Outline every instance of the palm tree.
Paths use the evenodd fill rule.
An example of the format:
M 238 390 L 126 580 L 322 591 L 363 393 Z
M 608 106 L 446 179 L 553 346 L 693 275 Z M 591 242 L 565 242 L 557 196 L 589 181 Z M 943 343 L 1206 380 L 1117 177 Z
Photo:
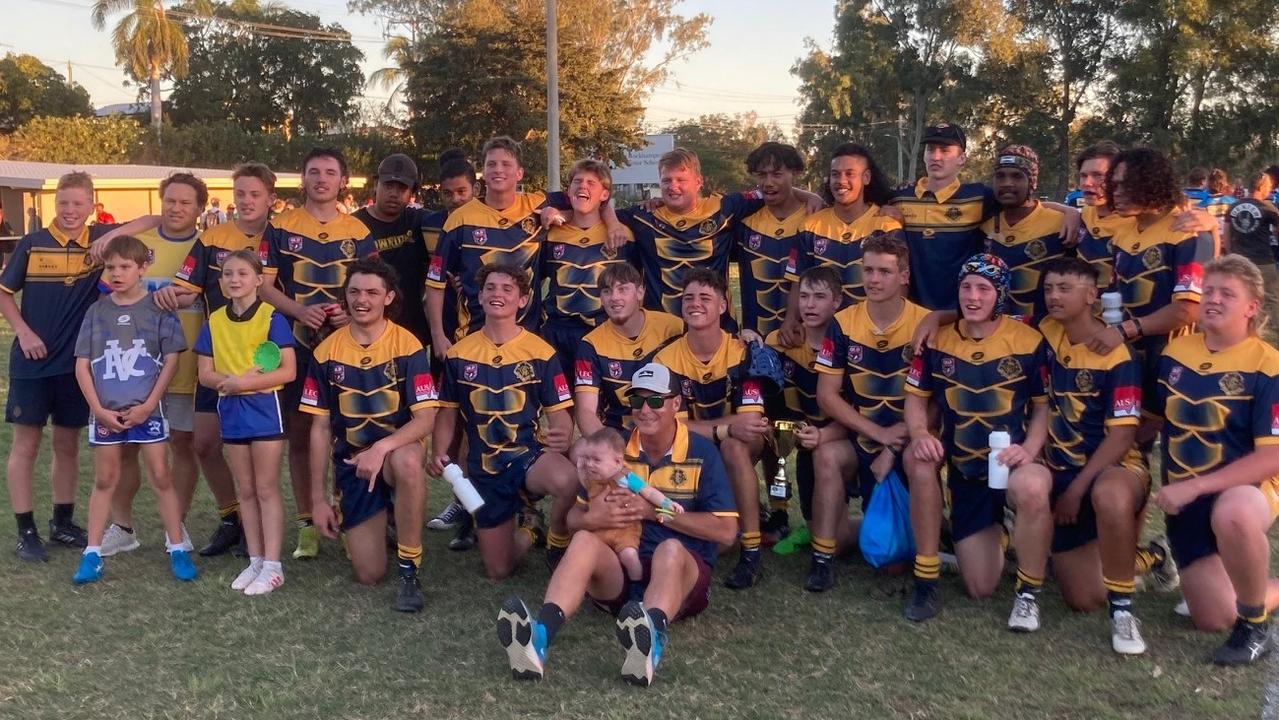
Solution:
M 404 91 L 411 65 L 415 60 L 412 41 L 407 37 L 396 35 L 388 38 L 383 51 L 385 59 L 393 61 L 395 65 L 381 68 L 372 72 L 366 84 L 366 88 L 380 87 L 391 91 L 386 104 L 387 113 L 393 112 L 394 105 Z
M 147 78 L 150 90 L 151 122 L 154 131 L 159 137 L 162 115 L 160 80 L 165 75 L 180 78 L 187 74 L 188 46 L 181 21 L 166 10 L 162 0 L 95 0 L 90 14 L 95 29 L 105 30 L 108 16 L 126 12 L 112 29 L 112 43 L 117 62 L 138 79 Z M 210 0 L 192 0 L 179 17 L 184 17 L 192 14 L 209 15 L 212 9 Z

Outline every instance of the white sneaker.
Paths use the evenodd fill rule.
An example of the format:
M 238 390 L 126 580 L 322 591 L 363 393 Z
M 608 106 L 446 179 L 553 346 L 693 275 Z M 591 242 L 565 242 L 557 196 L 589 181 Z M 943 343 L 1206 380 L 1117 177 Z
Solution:
M 262 568 L 260 564 L 254 563 L 250 563 L 245 569 L 240 572 L 230 585 L 231 589 L 238 591 L 244 591 L 256 578 L 260 573 Z
M 105 531 L 101 545 L 100 557 L 109 557 L 119 553 L 132 551 L 141 547 L 136 535 L 136 531 L 132 533 L 126 531 L 115 523 L 111 523 Z
M 1016 594 L 1013 608 L 1008 621 L 1008 628 L 1015 632 L 1034 632 L 1040 629 L 1040 610 L 1035 596 L 1030 594 Z
M 244 590 L 245 595 L 251 596 L 262 595 L 269 593 L 281 586 L 284 582 L 284 576 L 281 570 L 272 569 L 268 569 L 264 566 L 255 579 Z
M 1146 652 L 1147 647 L 1140 633 L 1140 624 L 1137 618 L 1129 611 L 1121 610 L 1115 613 L 1111 619 L 1112 629 L 1112 648 L 1117 653 L 1125 655 L 1140 655 Z
M 1175 614 L 1179 616 L 1189 618 L 1191 614 L 1187 601 L 1183 598 L 1174 608 Z

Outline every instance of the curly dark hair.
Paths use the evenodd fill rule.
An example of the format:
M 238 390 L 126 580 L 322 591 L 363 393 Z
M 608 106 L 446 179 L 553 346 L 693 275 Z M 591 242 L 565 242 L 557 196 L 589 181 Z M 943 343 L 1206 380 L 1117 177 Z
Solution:
M 1125 167 L 1124 179 L 1125 193 L 1132 204 L 1139 208 L 1161 211 L 1177 206 L 1184 198 L 1175 170 L 1167 156 L 1155 149 L 1142 147 L 1122 151 L 1114 160 L 1106 175 L 1107 203 L 1110 209 L 1114 210 L 1114 172 L 1121 164 Z
M 729 290 L 726 278 L 721 274 L 704 267 L 691 270 L 683 277 L 682 290 L 686 290 L 690 285 L 695 283 L 705 285 L 727 299 Z
M 886 175 L 877 163 L 867 146 L 850 142 L 839 145 L 831 152 L 831 161 L 838 157 L 848 156 L 861 157 L 865 159 L 870 173 L 870 180 L 863 189 L 863 196 L 868 203 L 873 203 L 877 205 L 887 205 L 892 196 L 892 188 Z M 834 199 L 827 180 L 822 187 L 822 194 L 828 204 L 833 204 Z
M 393 294 L 392 303 L 385 308 L 385 317 L 393 321 L 398 318 L 403 299 L 399 290 L 400 277 L 395 268 L 375 256 L 361 258 L 349 266 L 343 285 L 341 303 L 344 312 L 350 313 L 346 301 L 346 292 L 353 277 L 358 274 L 376 276 L 382 279 L 385 289 Z
M 515 281 L 520 297 L 528 297 L 532 291 L 530 276 L 523 268 L 515 265 L 498 262 L 485 264 L 476 274 L 475 281 L 476 286 L 482 289 L 488 277 L 493 274 L 506 275 Z

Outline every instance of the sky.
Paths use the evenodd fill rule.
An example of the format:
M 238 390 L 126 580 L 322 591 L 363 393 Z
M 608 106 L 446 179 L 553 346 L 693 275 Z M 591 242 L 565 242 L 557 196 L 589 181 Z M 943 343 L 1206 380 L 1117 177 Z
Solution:
M 790 0 L 781 9 L 775 0 L 684 0 L 678 12 L 690 15 L 703 11 L 715 19 L 708 31 L 709 46 L 692 57 L 672 65 L 669 81 L 651 95 L 646 118 L 647 127 L 655 128 L 703 114 L 756 112 L 762 120 L 777 122 L 787 134 L 792 131 L 797 110 L 797 79 L 789 73 L 794 62 L 805 54 L 804 41 L 807 36 L 829 46 L 835 0 Z M 85 87 L 96 107 L 135 101 L 136 90 L 123 85 L 124 73 L 115 67 L 108 31 L 95 31 L 90 21 L 91 0 L 9 0 L 0 11 L 0 54 L 11 52 L 32 54 L 65 75 L 69 60 L 74 81 Z M 355 45 L 365 54 L 365 75 L 386 64 L 382 57 L 383 29 L 375 18 L 348 13 L 344 0 L 283 0 L 282 4 L 319 15 L 325 23 L 338 22 L 353 35 Z M 385 102 L 388 93 L 378 87 L 364 93 L 369 100 Z

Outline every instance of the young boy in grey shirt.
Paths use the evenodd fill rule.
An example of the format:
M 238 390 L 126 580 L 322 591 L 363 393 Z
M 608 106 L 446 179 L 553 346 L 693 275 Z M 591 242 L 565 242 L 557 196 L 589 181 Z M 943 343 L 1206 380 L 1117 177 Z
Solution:
M 172 572 L 177 580 L 194 581 L 198 573 L 182 542 L 180 501 L 173 485 L 167 453 L 169 430 L 160 401 L 177 368 L 177 356 L 186 346 L 181 326 L 174 313 L 159 309 L 141 282 L 151 259 L 146 245 L 134 237 L 122 236 L 110 241 L 104 251 L 104 278 L 112 293 L 98 300 L 86 314 L 76 342 L 76 377 L 91 412 L 89 441 L 95 452 L 95 482 L 89 505 L 88 543 L 72 581 L 76 584 L 95 582 L 102 577 L 101 543 L 108 522 L 112 495 L 118 482 L 124 445 L 139 444 L 163 521 Z

